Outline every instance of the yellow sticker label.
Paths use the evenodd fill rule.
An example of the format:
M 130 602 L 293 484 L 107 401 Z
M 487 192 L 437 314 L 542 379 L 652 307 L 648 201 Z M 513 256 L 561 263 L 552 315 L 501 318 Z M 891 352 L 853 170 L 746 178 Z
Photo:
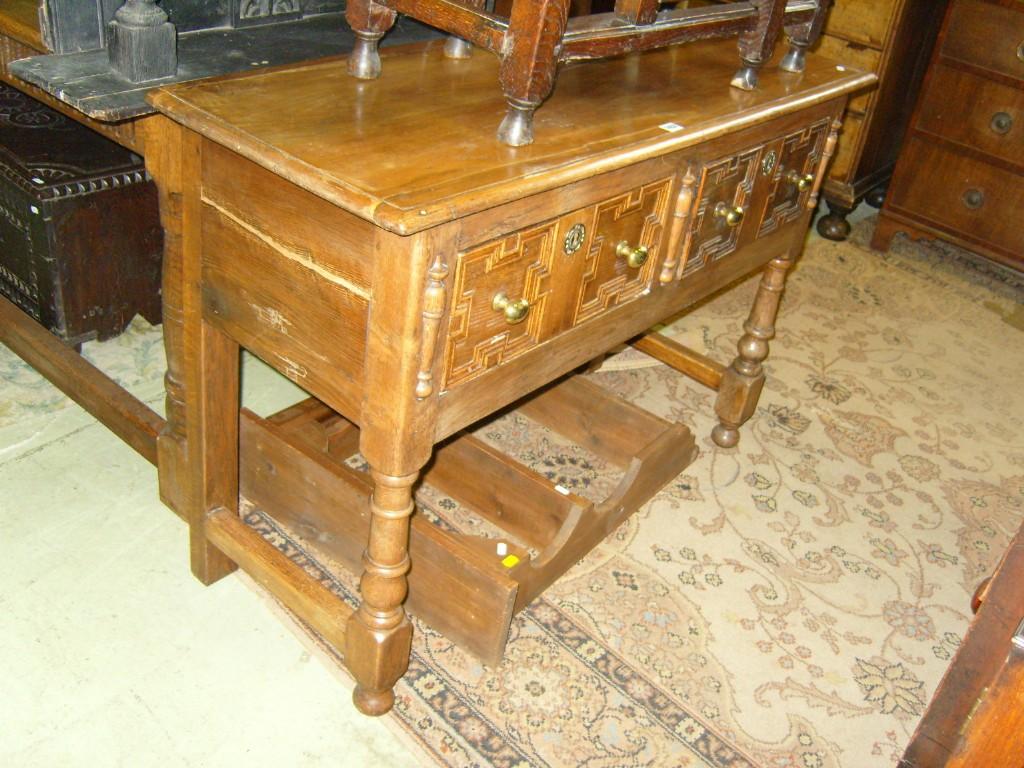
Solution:
M 502 564 L 507 568 L 512 568 L 521 561 L 515 554 L 510 554 L 501 560 Z

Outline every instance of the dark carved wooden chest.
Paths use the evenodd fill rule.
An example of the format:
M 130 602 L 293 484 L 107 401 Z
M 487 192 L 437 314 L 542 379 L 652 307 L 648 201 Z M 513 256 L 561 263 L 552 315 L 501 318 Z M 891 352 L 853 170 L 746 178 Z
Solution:
M 93 338 L 103 339 L 120 333 L 137 312 L 154 324 L 160 321 L 160 277 L 162 238 L 155 185 L 147 177 L 141 158 L 10 87 L 0 84 L 0 291 L 65 341 L 74 345 Z

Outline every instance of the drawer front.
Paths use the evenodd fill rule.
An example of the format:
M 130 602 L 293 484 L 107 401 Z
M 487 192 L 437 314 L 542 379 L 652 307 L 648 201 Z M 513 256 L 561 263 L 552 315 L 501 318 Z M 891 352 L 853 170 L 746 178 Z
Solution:
M 798 218 L 804 214 L 829 128 L 829 121 L 823 120 L 805 130 L 788 135 L 784 138 L 778 151 L 778 159 L 773 164 L 767 162 L 770 156 L 762 161 L 762 172 L 770 184 L 765 212 L 758 230 L 758 236 L 765 235 Z
M 490 368 L 512 359 L 534 347 L 542 340 L 542 323 L 552 283 L 551 278 L 556 250 L 553 246 L 558 225 L 556 220 L 522 231 L 499 241 L 459 254 L 453 280 L 452 304 L 445 356 L 444 384 L 448 386 L 469 380 Z M 495 309 L 494 301 L 499 295 L 512 302 L 526 301 L 528 308 L 525 320 L 510 324 L 502 310 Z
M 454 267 L 450 316 L 443 363 L 442 390 L 473 379 L 496 366 L 509 362 L 545 341 L 597 317 L 609 309 L 637 299 L 648 292 L 660 260 L 673 177 L 659 179 L 603 201 L 460 253 Z
M 830 10 L 825 29 L 827 33 L 838 35 L 875 47 L 882 47 L 890 29 L 897 0 L 838 0 Z
M 890 191 L 892 204 L 896 210 L 903 210 L 922 217 L 939 226 L 963 233 L 967 236 L 1018 253 L 1024 252 L 1024 229 L 1020 225 L 1020 211 L 1024 209 L 1024 180 L 1021 176 L 945 149 L 915 136 L 907 141 L 900 165 L 916 169 L 915 174 L 902 174 Z
M 933 70 L 931 83 L 923 97 L 919 113 L 918 127 L 952 141 L 974 148 L 1011 163 L 1024 164 L 1024 91 L 953 68 L 940 65 Z M 950 94 L 957 94 L 957 98 L 950 98 Z
M 683 264 L 683 275 L 693 272 L 734 252 L 738 246 L 741 233 L 750 225 L 747 213 L 752 196 L 764 147 L 759 146 L 707 164 L 702 168 L 696 192 L 696 203 L 692 218 L 693 223 L 687 256 Z M 742 218 L 737 222 L 729 215 L 741 211 Z
M 955 0 L 942 48 L 943 56 L 966 62 L 1024 82 L 1024 4 L 1017 2 L 1018 10 L 976 0 Z

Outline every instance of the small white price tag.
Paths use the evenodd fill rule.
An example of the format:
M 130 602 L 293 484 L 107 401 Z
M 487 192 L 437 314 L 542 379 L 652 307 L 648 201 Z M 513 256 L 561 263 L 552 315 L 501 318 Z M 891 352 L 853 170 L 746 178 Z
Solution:
M 668 122 L 659 125 L 658 127 L 663 130 L 667 132 L 677 132 L 683 130 L 684 126 L 678 124 L 673 122 Z
M 559 484 L 555 484 L 554 489 L 562 495 L 570 495 L 570 490 Z

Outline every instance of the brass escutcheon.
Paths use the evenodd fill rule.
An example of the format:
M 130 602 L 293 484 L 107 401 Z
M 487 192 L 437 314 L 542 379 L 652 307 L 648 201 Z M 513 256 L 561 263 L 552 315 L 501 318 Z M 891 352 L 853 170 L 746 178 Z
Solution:
M 492 308 L 496 311 L 502 313 L 507 323 L 511 325 L 517 324 L 521 322 L 527 317 L 530 307 L 528 302 L 524 297 L 515 301 L 511 301 L 504 292 L 500 292 L 494 296 L 492 303 Z
M 719 202 L 714 209 L 714 217 L 723 219 L 728 227 L 736 227 L 742 222 L 745 214 L 745 209 L 741 206 L 728 206 L 723 202 Z
M 776 167 L 777 156 L 774 150 L 767 153 L 762 162 L 762 171 L 763 175 L 770 175 Z
M 648 249 L 644 246 L 640 246 L 634 249 L 627 241 L 620 241 L 616 247 L 616 255 L 622 258 L 625 258 L 629 267 L 635 269 L 642 267 L 648 259 L 649 255 Z
M 1001 111 L 995 113 L 992 117 L 990 123 L 990 129 L 997 134 L 1001 135 L 1005 135 L 1011 130 L 1013 123 L 1012 116 L 1006 112 Z
M 577 223 L 570 228 L 566 234 L 563 243 L 563 250 L 566 255 L 571 255 L 579 250 L 585 238 L 586 232 L 585 226 L 581 223 Z
M 984 195 L 982 191 L 976 188 L 970 188 L 965 191 L 962 197 L 963 204 L 970 209 L 978 209 L 982 207 L 984 203 Z

